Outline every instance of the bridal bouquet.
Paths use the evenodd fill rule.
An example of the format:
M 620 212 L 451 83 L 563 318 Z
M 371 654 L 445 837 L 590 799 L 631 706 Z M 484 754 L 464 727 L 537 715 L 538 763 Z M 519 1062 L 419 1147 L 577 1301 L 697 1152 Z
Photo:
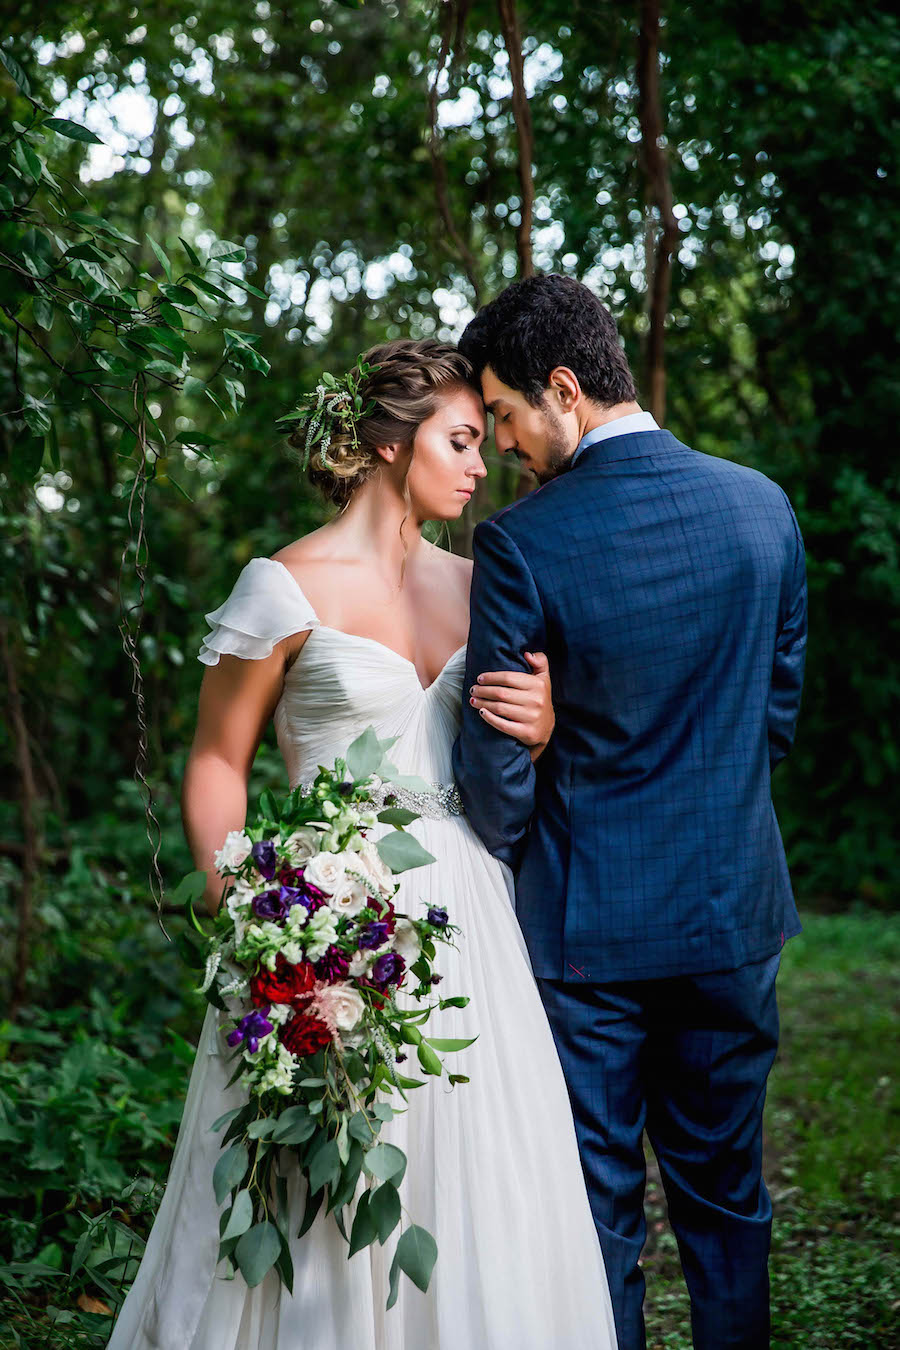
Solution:
M 465 997 L 437 997 L 434 963 L 438 944 L 452 942 L 456 930 L 442 907 L 412 916 L 397 910 L 398 874 L 435 860 L 405 829 L 418 815 L 391 802 L 391 785 L 428 790 L 421 780 L 400 776 L 384 757 L 391 741 L 379 741 L 370 727 L 330 769 L 321 769 L 312 786 L 294 789 L 282 803 L 264 792 L 255 824 L 228 836 L 216 859 L 217 872 L 230 883 L 210 935 L 201 927 L 188 897 L 189 916 L 206 941 L 202 990 L 225 1015 L 222 1031 L 234 1057 L 233 1082 L 246 1088 L 247 1103 L 221 1116 L 211 1128 L 226 1130 L 212 1180 L 218 1203 L 228 1202 L 221 1217 L 219 1257 L 240 1271 L 249 1286 L 257 1285 L 274 1266 L 289 1291 L 293 1282 L 285 1168 L 278 1155 L 286 1150 L 309 1184 L 299 1238 L 307 1232 L 321 1208 L 332 1214 L 352 1254 L 377 1240 L 383 1244 L 401 1221 L 400 1185 L 408 1162 L 401 1149 L 379 1138 L 383 1126 L 423 1081 L 399 1068 L 414 1051 L 422 1074 L 440 1076 L 446 1071 L 441 1054 L 463 1049 L 473 1041 L 425 1036 L 423 1029 L 436 1010 L 467 1005 Z M 388 1308 L 396 1301 L 400 1272 L 426 1290 L 438 1253 L 428 1231 L 412 1223 L 400 1235 L 390 1273 Z M 204 874 L 194 874 L 185 894 L 195 898 Z M 375 843 L 367 837 L 378 824 L 393 827 Z M 451 1072 L 450 1084 L 469 1081 Z

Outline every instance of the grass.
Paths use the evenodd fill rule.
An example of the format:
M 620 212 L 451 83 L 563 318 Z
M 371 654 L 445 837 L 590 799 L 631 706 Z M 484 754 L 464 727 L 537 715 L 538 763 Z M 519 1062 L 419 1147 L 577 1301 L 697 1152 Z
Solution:
M 804 933 L 785 948 L 778 985 L 782 1027 L 780 1052 L 770 1079 L 766 1118 L 766 1174 L 775 1210 L 771 1270 L 774 1350 L 900 1350 L 900 1285 L 896 1252 L 900 1249 L 900 1096 L 897 1058 L 898 996 L 900 992 L 900 917 L 857 911 L 837 916 L 810 915 L 805 921 Z M 652 1350 L 691 1350 L 689 1307 L 657 1177 L 652 1166 L 648 1200 L 651 1238 L 646 1257 L 648 1347 Z

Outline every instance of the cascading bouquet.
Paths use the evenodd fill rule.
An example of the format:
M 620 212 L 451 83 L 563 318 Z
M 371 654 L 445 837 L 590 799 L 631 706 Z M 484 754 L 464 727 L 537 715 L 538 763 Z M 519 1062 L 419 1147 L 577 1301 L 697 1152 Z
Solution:
M 225 1013 L 221 1028 L 236 1064 L 230 1084 L 241 1083 L 249 1101 L 215 1120 L 212 1130 L 226 1129 L 212 1179 L 218 1204 L 229 1201 L 220 1219 L 220 1255 L 254 1287 L 274 1267 L 289 1290 L 293 1287 L 286 1168 L 298 1166 L 308 1183 L 308 1199 L 297 1237 L 305 1235 L 322 1206 L 332 1214 L 352 1254 L 377 1240 L 383 1244 L 401 1221 L 400 1185 L 408 1162 L 401 1149 L 379 1138 L 383 1125 L 394 1117 L 396 1100 L 424 1082 L 398 1069 L 413 1047 L 424 1075 L 441 1076 L 446 1070 L 440 1054 L 465 1049 L 473 1040 L 426 1037 L 421 1029 L 436 1010 L 467 1005 L 467 997 L 437 997 L 436 948 L 458 932 L 443 908 L 431 907 L 419 918 L 396 910 L 397 874 L 435 860 L 405 829 L 418 815 L 391 802 L 391 786 L 428 792 L 424 781 L 399 775 L 385 757 L 392 741 L 380 741 L 370 727 L 330 769 L 321 768 L 312 786 L 295 788 L 281 804 L 266 791 L 256 824 L 230 834 L 215 859 L 218 873 L 231 882 L 209 935 L 194 914 L 193 903 L 205 885 L 205 873 L 190 874 L 180 889 L 193 925 L 207 941 L 206 950 L 187 953 L 206 968 L 202 988 L 210 1002 Z M 438 1250 L 428 1231 L 410 1223 L 400 1234 L 390 1273 L 388 1308 L 396 1301 L 400 1272 L 427 1290 Z M 393 828 L 375 843 L 366 836 L 379 823 Z M 469 1081 L 462 1075 L 450 1073 L 450 1084 Z

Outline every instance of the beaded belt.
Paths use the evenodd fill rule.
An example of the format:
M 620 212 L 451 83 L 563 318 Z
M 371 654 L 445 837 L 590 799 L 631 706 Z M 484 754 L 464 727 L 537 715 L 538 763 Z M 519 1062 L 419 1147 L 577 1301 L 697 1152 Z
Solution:
M 458 786 L 454 783 L 448 784 L 434 783 L 432 792 L 416 791 L 401 787 L 388 782 L 383 782 L 371 790 L 369 798 L 378 810 L 390 805 L 413 811 L 421 817 L 436 820 L 446 819 L 464 814 L 464 808 Z M 313 781 L 299 783 L 300 790 L 305 793 L 314 787 Z

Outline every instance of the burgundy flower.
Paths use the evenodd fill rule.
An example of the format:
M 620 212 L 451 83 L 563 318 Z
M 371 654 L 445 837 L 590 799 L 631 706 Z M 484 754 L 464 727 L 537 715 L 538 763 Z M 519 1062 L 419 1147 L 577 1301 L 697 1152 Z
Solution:
M 291 1054 L 299 1058 L 312 1055 L 332 1041 L 332 1034 L 322 1021 L 305 1013 L 299 1013 L 282 1025 L 279 1034 L 280 1039 Z
M 311 963 L 304 961 L 298 964 L 289 964 L 281 953 L 277 953 L 275 972 L 264 969 L 252 977 L 250 981 L 252 1002 L 258 1006 L 274 1003 L 289 1004 L 296 1008 L 303 1008 L 311 995 L 316 981 L 316 973 Z
M 315 962 L 315 973 L 320 979 L 332 984 L 347 977 L 349 969 L 349 962 L 347 957 L 341 949 L 332 943 L 321 958 Z

